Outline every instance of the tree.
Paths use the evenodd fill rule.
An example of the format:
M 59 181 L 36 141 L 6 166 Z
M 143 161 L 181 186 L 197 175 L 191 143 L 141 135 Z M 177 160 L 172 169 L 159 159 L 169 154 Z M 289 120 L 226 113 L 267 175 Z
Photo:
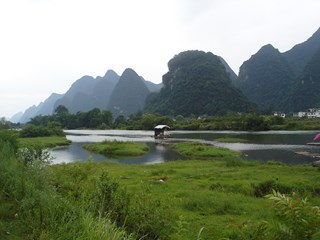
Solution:
M 9 129 L 10 127 L 10 122 L 6 121 L 6 120 L 3 116 L 0 120 L 0 129 Z
M 62 125 L 62 127 L 66 127 L 68 125 L 68 121 L 69 115 L 70 117 L 69 111 L 65 106 L 61 105 L 60 105 L 55 109 L 56 121 L 57 121 L 61 123 Z
M 55 110 L 54 112 L 56 115 L 60 115 L 60 116 L 62 115 L 69 114 L 69 112 L 68 108 L 63 105 L 59 105 Z
M 114 125 L 115 128 L 120 128 L 124 125 L 126 124 L 126 120 L 124 116 L 123 115 L 119 115 L 115 120 Z

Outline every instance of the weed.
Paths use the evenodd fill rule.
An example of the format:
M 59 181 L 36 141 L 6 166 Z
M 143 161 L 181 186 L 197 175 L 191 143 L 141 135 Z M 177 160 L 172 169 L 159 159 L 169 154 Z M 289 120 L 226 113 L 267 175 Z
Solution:
M 256 197 L 262 197 L 266 195 L 271 193 L 273 190 L 280 191 L 285 193 L 289 193 L 292 192 L 292 188 L 281 184 L 277 181 L 273 180 L 268 180 L 255 185 L 256 184 L 252 184 L 253 191 L 253 195 Z

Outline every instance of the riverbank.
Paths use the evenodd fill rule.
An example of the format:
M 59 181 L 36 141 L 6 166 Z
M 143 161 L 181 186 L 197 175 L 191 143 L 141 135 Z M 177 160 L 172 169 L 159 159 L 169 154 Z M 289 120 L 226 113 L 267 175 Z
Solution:
M 75 200 L 83 199 L 95 186 L 93 179 L 97 179 L 105 172 L 122 188 L 126 189 L 130 200 L 129 209 L 138 209 L 143 214 L 147 214 L 148 223 L 144 223 L 139 219 L 141 225 L 146 224 L 155 225 L 153 231 L 160 231 L 161 234 L 168 235 L 170 239 L 197 239 L 200 229 L 202 239 L 219 239 L 223 237 L 242 236 L 245 225 L 253 231 L 263 221 L 280 221 L 273 212 L 272 201 L 262 197 L 275 190 L 290 195 L 295 192 L 297 196 L 307 196 L 311 205 L 320 205 L 320 188 L 314 184 L 320 180 L 319 169 L 306 166 L 290 166 L 283 164 L 271 162 L 265 164 L 257 162 L 249 162 L 236 159 L 230 161 L 218 160 L 197 160 L 177 161 L 154 165 L 126 165 L 107 163 L 76 163 L 51 166 L 53 173 L 52 181 L 54 185 L 59 186 L 59 192 L 65 196 L 70 195 L 77 196 Z M 157 229 L 163 221 L 167 223 L 161 230 Z
M 70 144 L 72 142 L 69 140 L 64 136 L 49 136 L 47 137 L 41 137 L 23 138 L 19 138 L 18 141 L 20 146 L 22 147 L 32 145 L 40 145 L 47 148 L 52 148 L 58 146 L 66 146 Z
M 320 179 L 320 169 L 305 165 L 287 165 L 279 162 L 269 161 L 265 163 L 241 160 L 234 151 L 217 149 L 197 143 L 178 143 L 190 160 L 173 161 L 154 165 L 127 165 L 103 162 L 94 162 L 90 161 L 56 165 L 46 165 L 45 163 L 20 161 L 6 143 L 0 145 L 0 164 L 1 168 L 0 177 L 1 190 L 0 195 L 0 235 L 1 239 L 45 238 L 84 239 L 138 239 L 143 237 L 147 239 L 247 239 L 257 237 L 265 239 L 275 239 L 279 235 L 283 239 L 290 239 L 289 233 L 296 237 L 300 234 L 314 234 L 320 223 L 320 214 L 314 206 L 320 206 L 320 189 L 316 184 Z M 274 190 L 284 194 L 283 200 L 288 199 L 300 208 L 292 212 L 289 205 L 281 205 L 285 211 L 296 215 L 283 218 L 283 213 L 276 211 L 276 206 L 271 198 L 277 198 L 281 201 L 283 194 L 265 198 Z M 273 224 L 279 224 L 289 231 L 282 232 L 279 228 L 272 229 Z M 296 216 L 297 222 L 292 221 Z

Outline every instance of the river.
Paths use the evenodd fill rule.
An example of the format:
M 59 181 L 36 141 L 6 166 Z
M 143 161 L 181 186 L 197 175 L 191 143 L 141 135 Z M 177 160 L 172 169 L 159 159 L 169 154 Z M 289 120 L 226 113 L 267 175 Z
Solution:
M 125 164 L 152 164 L 175 160 L 184 158 L 169 148 L 168 143 L 183 141 L 196 141 L 241 152 L 244 159 L 251 160 L 259 160 L 263 161 L 272 160 L 293 164 L 302 163 L 310 163 L 320 159 L 320 146 L 310 146 L 305 143 L 312 142 L 313 137 L 318 133 L 314 131 L 275 131 L 257 132 L 235 131 L 171 131 L 171 138 L 164 140 L 155 140 L 153 137 L 153 131 L 119 130 L 65 130 L 67 139 L 72 141 L 71 146 L 55 148 L 52 151 L 53 161 L 54 165 L 63 162 L 67 163 L 77 161 L 87 161 L 89 157 L 94 159 L 94 161 L 106 161 L 117 162 Z M 112 140 L 143 142 L 147 143 L 150 149 L 146 155 L 140 157 L 121 159 L 114 159 L 99 155 L 90 153 L 82 148 L 83 144 L 90 143 L 105 141 L 103 140 L 114 141 Z M 246 143 L 222 143 L 215 140 L 222 137 L 228 137 L 246 139 Z

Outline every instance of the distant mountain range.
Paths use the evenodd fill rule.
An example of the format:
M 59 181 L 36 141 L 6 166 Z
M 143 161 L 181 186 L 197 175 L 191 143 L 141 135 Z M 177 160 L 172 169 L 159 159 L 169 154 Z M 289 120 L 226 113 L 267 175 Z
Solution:
M 317 91 L 320 87 L 320 27 L 311 37 L 304 42 L 296 45 L 288 51 L 282 53 L 270 44 L 264 46 L 255 54 L 241 65 L 238 77 L 224 59 L 209 52 L 197 51 L 187 51 L 178 54 L 168 62 L 169 71 L 163 77 L 163 83 L 157 84 L 147 81 L 132 69 L 126 69 L 120 77 L 111 69 L 102 77 L 85 76 L 74 82 L 66 93 L 62 94 L 53 93 L 43 102 L 36 106 L 32 106 L 23 113 L 17 113 L 10 121 L 24 123 L 36 115 L 49 115 L 53 113 L 55 108 L 60 105 L 66 106 L 71 114 L 80 111 L 88 111 L 94 108 L 98 108 L 102 110 L 110 110 L 115 116 L 120 114 L 128 116 L 139 111 L 152 112 L 171 115 L 221 115 L 231 112 L 241 112 L 254 109 L 267 113 L 274 111 L 292 112 L 314 107 L 320 107 L 320 95 Z
M 34 105 L 29 108 L 23 113 L 19 113 L 13 116 L 10 120 L 13 122 L 17 122 L 26 123 L 33 117 L 37 115 L 48 115 L 53 114 L 57 106 L 64 105 L 68 109 L 70 113 L 75 113 L 79 111 L 85 112 L 95 108 L 103 110 L 110 108 L 110 111 L 114 114 L 119 114 L 130 115 L 138 110 L 142 110 L 144 105 L 145 95 L 148 95 L 150 92 L 159 91 L 163 84 L 155 84 L 149 81 L 146 81 L 131 69 L 126 69 L 122 75 L 118 77 L 117 73 L 112 70 L 108 70 L 104 76 L 94 78 L 90 76 L 84 76 L 73 83 L 69 89 L 65 94 L 59 94 L 53 93 L 43 102 L 38 105 Z M 126 99 L 130 101 L 130 106 L 124 108 L 123 99 Z M 140 93 L 142 95 L 137 95 L 137 89 L 142 89 Z M 115 99 L 119 99 L 123 103 L 117 103 Z M 127 82 L 127 89 L 125 86 Z

